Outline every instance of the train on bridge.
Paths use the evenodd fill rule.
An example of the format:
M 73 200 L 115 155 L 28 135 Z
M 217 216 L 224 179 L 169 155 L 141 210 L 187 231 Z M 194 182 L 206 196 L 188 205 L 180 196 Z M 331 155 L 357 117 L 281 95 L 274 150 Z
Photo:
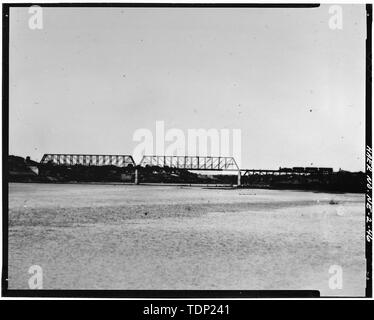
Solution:
M 317 174 L 315 173 L 324 174 L 332 174 L 333 172 L 333 168 L 325 167 L 293 167 L 291 168 L 279 168 L 279 171 L 282 172 L 296 173 L 300 173 Z

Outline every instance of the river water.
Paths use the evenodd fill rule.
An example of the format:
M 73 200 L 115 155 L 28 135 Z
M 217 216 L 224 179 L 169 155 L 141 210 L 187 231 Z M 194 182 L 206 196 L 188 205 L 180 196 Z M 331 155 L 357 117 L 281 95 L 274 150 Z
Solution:
M 69 184 L 29 184 L 15 183 L 9 185 L 9 289 L 28 289 L 29 267 L 37 264 L 43 270 L 43 289 L 117 289 L 126 290 L 139 289 L 222 290 L 285 289 L 319 289 L 322 295 L 334 295 L 364 296 L 365 292 L 364 194 L 334 194 L 299 191 L 249 189 L 218 189 L 203 187 L 176 186 Z M 342 267 L 342 289 L 331 288 L 332 266 Z

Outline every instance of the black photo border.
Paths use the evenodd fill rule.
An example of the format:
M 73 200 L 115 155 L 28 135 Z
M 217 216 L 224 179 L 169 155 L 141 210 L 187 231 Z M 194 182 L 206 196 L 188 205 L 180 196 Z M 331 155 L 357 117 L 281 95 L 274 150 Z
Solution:
M 2 170 L 3 177 L 2 186 L 2 195 L 3 199 L 2 206 L 2 238 L 3 244 L 1 290 L 3 297 L 65 298 L 175 298 L 179 299 L 188 298 L 320 298 L 320 293 L 316 290 L 43 290 L 20 290 L 8 288 L 8 212 L 8 183 L 9 179 L 8 172 L 9 138 L 9 35 L 10 7 L 29 7 L 34 5 L 42 7 L 58 7 L 106 8 L 110 7 L 121 8 L 291 8 L 315 8 L 321 5 L 305 3 L 301 4 L 287 3 L 209 3 L 45 3 L 31 2 L 29 3 L 2 3 L 2 14 L 2 66 L 3 70 L 2 77 Z M 366 116 L 366 131 L 365 135 L 366 147 L 365 153 L 366 167 L 366 180 L 367 184 L 365 204 L 365 227 L 366 283 L 366 290 L 364 298 L 372 298 L 372 165 L 371 161 L 372 157 L 372 52 L 372 4 L 366 4 L 366 23 L 367 27 L 366 50 L 366 88 L 365 92 L 366 100 L 365 112 Z M 335 297 L 322 297 L 326 298 L 337 298 Z

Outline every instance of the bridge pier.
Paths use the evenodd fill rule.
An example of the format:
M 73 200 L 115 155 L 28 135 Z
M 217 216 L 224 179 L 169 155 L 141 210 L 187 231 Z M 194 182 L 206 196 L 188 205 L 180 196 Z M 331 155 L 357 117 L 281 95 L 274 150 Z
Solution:
M 241 186 L 241 172 L 239 169 L 237 179 L 237 185 L 238 187 Z
M 135 179 L 134 184 L 138 185 L 139 183 L 138 170 L 136 167 L 135 172 Z

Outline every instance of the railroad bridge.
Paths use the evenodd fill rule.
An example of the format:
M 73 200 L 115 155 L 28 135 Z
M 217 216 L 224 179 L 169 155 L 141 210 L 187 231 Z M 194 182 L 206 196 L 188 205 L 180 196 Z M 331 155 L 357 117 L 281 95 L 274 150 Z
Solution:
M 135 167 L 136 165 L 131 155 L 105 155 L 83 154 L 44 154 L 40 162 L 40 163 L 44 164 L 51 163 L 57 165 L 63 165 L 67 166 L 78 165 L 91 166 L 111 166 L 126 167 L 131 165 Z
M 234 158 L 233 157 L 191 156 L 168 156 L 146 155 L 141 159 L 139 166 L 136 165 L 131 155 L 110 155 L 76 154 L 44 154 L 40 162 L 42 164 L 51 164 L 63 166 L 73 166 L 77 165 L 90 166 L 100 166 L 111 165 L 120 167 L 135 166 L 135 183 L 138 184 L 138 171 L 139 167 L 155 166 L 162 167 L 166 167 L 189 170 L 220 171 L 234 171 L 238 172 L 238 184 L 240 184 L 240 170 Z
M 44 154 L 40 162 L 42 164 L 46 164 L 50 163 L 55 165 L 68 166 L 80 165 L 87 166 L 111 166 L 124 167 L 131 166 L 135 168 L 135 183 L 139 183 L 138 174 L 139 168 L 151 166 L 173 168 L 196 171 L 233 171 L 237 172 L 237 185 L 241 186 L 241 176 L 284 175 L 313 175 L 311 174 L 325 175 L 332 174 L 333 168 L 302 167 L 284 168 L 279 168 L 279 170 L 245 169 L 240 169 L 233 157 L 205 156 L 170 156 L 144 155 L 137 166 L 131 155 L 105 155 L 83 154 Z
M 191 170 L 195 170 L 228 171 L 238 171 L 239 169 L 238 165 L 233 157 L 217 157 L 189 156 L 166 156 L 144 155 L 140 162 L 140 166 L 154 166 L 175 168 L 182 169 Z

